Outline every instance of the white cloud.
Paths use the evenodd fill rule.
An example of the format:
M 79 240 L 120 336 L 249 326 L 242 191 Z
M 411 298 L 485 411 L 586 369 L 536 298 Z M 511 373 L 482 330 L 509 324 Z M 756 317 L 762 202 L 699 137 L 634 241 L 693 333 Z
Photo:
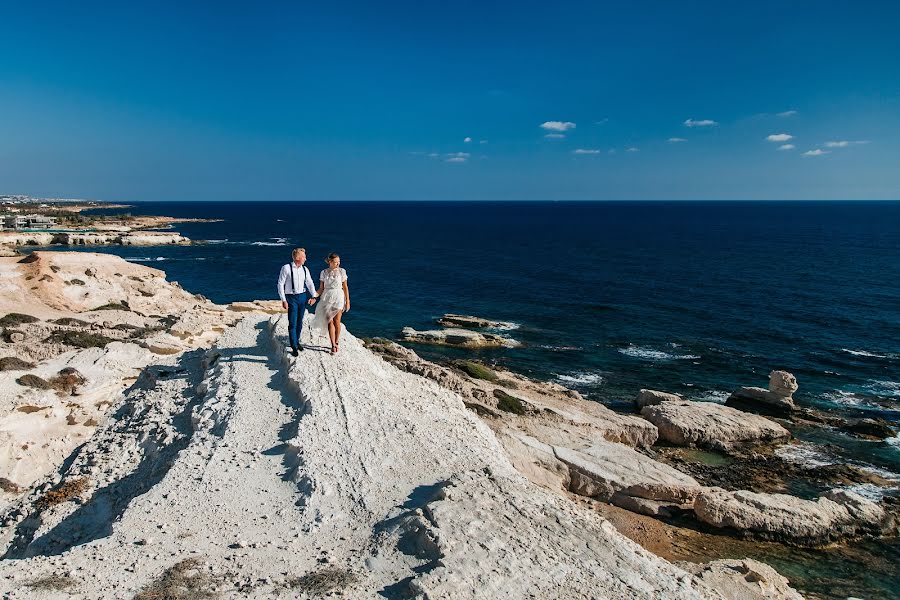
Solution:
M 829 141 L 825 143 L 825 146 L 831 148 L 842 148 L 854 145 L 866 144 L 870 142 L 868 140 L 848 141 L 844 140 L 842 141 Z
M 781 112 L 777 113 L 777 116 L 780 117 L 784 118 L 794 116 L 799 112 L 795 110 L 788 110 Z
M 691 128 L 696 127 L 702 127 L 715 126 L 719 124 L 716 121 L 708 119 L 696 120 L 689 118 L 684 121 L 684 125 Z
M 795 137 L 786 133 L 777 133 L 779 134 L 773 134 L 769 135 L 766 139 L 771 142 L 787 142 Z
M 563 132 L 576 128 L 576 124 L 572 122 L 552 121 L 547 121 L 539 125 L 540 127 L 546 130 L 550 131 Z
M 487 144 L 488 142 L 488 140 L 487 139 L 483 139 L 478 142 L 481 144 Z
M 562 139 L 566 137 L 564 134 L 556 133 L 552 133 L 548 134 L 545 134 L 544 138 L 549 139 Z
M 687 142 L 687 139 L 678 137 L 671 137 L 666 140 L 670 143 L 680 143 Z
M 434 158 L 441 158 L 444 162 L 455 163 L 462 163 L 467 162 L 471 155 L 470 153 L 464 152 L 453 152 L 451 153 L 446 153 L 442 154 L 436 153 L 431 153 L 427 156 Z
M 829 153 L 828 151 L 825 151 L 821 149 L 814 149 L 803 153 L 803 156 L 820 156 Z
M 464 138 L 464 143 L 470 143 L 472 142 L 472 138 L 467 136 L 467 137 Z
M 791 144 L 784 144 L 780 146 L 779 145 L 778 150 L 784 151 L 787 151 L 795 149 L 795 145 Z
M 626 150 L 626 152 L 633 153 L 641 151 L 636 147 L 628 147 Z
M 596 149 L 585 149 L 580 148 L 573 150 L 572 154 L 581 155 L 593 155 L 600 154 L 600 150 Z

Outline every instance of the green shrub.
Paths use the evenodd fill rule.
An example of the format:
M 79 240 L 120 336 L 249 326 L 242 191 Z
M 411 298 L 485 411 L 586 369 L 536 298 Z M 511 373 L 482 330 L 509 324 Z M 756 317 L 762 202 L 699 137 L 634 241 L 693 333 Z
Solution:
M 60 343 L 80 348 L 104 347 L 113 340 L 105 336 L 82 331 L 67 331 L 59 330 L 53 332 L 45 341 Z
M 53 323 L 64 326 L 86 327 L 91 325 L 89 322 L 79 319 L 71 317 L 63 317 L 53 321 Z
M 471 377 L 488 381 L 495 381 L 499 378 L 494 371 L 489 368 L 477 363 L 470 361 L 456 361 L 456 366 Z
M 493 392 L 494 396 L 498 399 L 498 408 L 501 410 L 519 415 L 523 415 L 525 411 L 524 405 L 520 399 L 513 396 L 500 389 L 495 389 Z
M 0 371 L 28 370 L 34 368 L 34 364 L 13 356 L 9 356 L 0 358 Z
M 0 327 L 7 327 L 30 323 L 38 322 L 39 319 L 30 315 L 18 313 L 9 313 L 0 319 Z
M 95 308 L 91 311 L 112 310 L 119 310 L 130 311 L 127 301 L 123 301 L 119 302 L 111 302 Z
M 31 374 L 26 374 L 16 379 L 16 382 L 23 386 L 43 390 L 51 389 L 51 384 L 46 380 L 38 376 Z

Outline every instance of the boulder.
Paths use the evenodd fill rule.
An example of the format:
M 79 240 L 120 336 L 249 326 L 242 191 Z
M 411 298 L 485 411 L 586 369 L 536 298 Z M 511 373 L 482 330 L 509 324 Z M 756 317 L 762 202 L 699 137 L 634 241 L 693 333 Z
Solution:
M 752 559 L 726 559 L 705 563 L 679 563 L 679 566 L 695 576 L 695 587 L 705 586 L 714 591 L 714 597 L 720 597 L 726 600 L 803 600 L 803 596 L 790 587 L 789 581 L 770 566 Z
M 640 514 L 664 519 L 673 517 L 681 507 L 677 504 L 633 496 L 628 495 L 622 492 L 616 492 L 609 500 L 610 503 L 621 508 Z
M 746 491 L 727 491 L 719 489 L 710 489 L 699 494 L 694 503 L 694 511 L 699 520 L 715 527 L 734 529 L 755 534 L 761 537 L 795 545 L 816 547 L 851 537 L 869 534 L 880 534 L 891 526 L 890 517 L 881 506 L 847 490 L 833 491 L 815 500 L 807 500 L 784 494 L 769 494 Z
M 770 372 L 769 389 L 772 393 L 786 398 L 791 397 L 793 393 L 797 391 L 799 386 L 794 375 L 788 372 L 778 370 Z
M 410 327 L 404 327 L 400 335 L 403 341 L 426 344 L 442 345 L 467 348 L 514 347 L 518 345 L 516 341 L 506 337 L 494 334 L 477 332 L 464 329 L 452 328 L 437 330 L 418 331 Z
M 729 407 L 707 402 L 681 401 L 666 401 L 660 404 L 647 406 L 641 409 L 641 415 L 655 425 L 659 431 L 660 438 L 670 443 L 681 446 L 697 445 L 721 449 L 726 449 L 736 444 L 767 442 L 771 442 L 790 438 L 790 433 L 782 426 L 764 417 L 746 413 Z
M 797 408 L 791 395 L 798 389 L 796 378 L 791 374 L 785 371 L 772 371 L 770 374 L 769 389 L 754 387 L 743 387 L 731 394 L 726 401 L 726 405 L 743 411 L 752 412 L 777 417 L 790 417 Z
M 557 446 L 552 447 L 556 458 L 568 466 L 571 478 L 570 491 L 577 494 L 596 498 L 608 502 L 617 491 L 635 497 L 645 490 L 657 490 L 665 488 L 673 490 L 668 496 L 689 497 L 699 494 L 700 484 L 692 477 L 621 444 L 599 440 L 590 446 L 578 450 Z M 655 498 L 647 499 L 660 499 L 660 494 Z
M 659 391 L 647 389 L 641 389 L 635 398 L 634 402 L 639 410 L 645 406 L 656 405 L 666 401 L 682 401 L 683 399 L 680 395 Z
M 850 433 L 861 436 L 882 439 L 886 439 L 896 437 L 897 433 L 890 423 L 883 419 L 876 418 L 849 419 L 841 428 Z

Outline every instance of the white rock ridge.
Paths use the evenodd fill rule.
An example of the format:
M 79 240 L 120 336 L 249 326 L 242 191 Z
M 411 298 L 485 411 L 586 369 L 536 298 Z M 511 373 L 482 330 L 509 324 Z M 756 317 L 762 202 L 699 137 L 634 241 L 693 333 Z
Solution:
M 470 411 L 456 392 L 385 363 L 345 330 L 337 356 L 317 350 L 306 329 L 307 350 L 294 360 L 284 352 L 285 320 L 250 314 L 223 333 L 215 350 L 170 357 L 177 370 L 146 374 L 126 395 L 119 408 L 63 469 L 5 513 L 2 543 L 8 560 L 0 560 L 0 593 L 17 598 L 58 597 L 27 584 L 55 575 L 72 583 L 64 593 L 88 598 L 132 598 L 184 559 L 201 574 L 202 592 L 216 592 L 223 598 L 307 597 L 310 576 L 319 576 L 349 598 L 725 598 L 790 596 L 742 596 L 718 591 L 699 578 L 628 541 L 596 512 L 532 483 L 515 470 L 491 429 Z

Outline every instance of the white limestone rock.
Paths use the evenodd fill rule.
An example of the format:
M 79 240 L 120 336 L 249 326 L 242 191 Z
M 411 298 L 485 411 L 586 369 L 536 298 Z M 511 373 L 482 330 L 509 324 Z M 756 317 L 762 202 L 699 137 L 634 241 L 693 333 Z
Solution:
M 790 587 L 789 581 L 768 565 L 752 559 L 726 559 L 705 563 L 678 563 L 681 567 L 694 574 L 699 584 L 715 590 L 716 596 L 728 600 L 803 600 L 803 596 Z
M 459 328 L 451 328 L 439 330 L 430 330 L 422 331 L 416 330 L 411 327 L 404 327 L 401 333 L 401 337 L 403 341 L 425 344 L 440 345 L 467 348 L 514 347 L 520 345 L 514 339 L 495 334 L 478 332 Z
M 890 525 L 890 517 L 881 506 L 847 490 L 834 491 L 813 501 L 783 494 L 769 494 L 746 491 L 727 491 L 719 489 L 711 489 L 701 493 L 694 502 L 694 510 L 698 519 L 715 527 L 730 528 L 752 533 L 764 538 L 802 546 L 819 546 L 850 537 L 867 534 L 878 534 Z
M 641 415 L 655 425 L 659 431 L 660 438 L 676 445 L 685 446 L 695 445 L 717 448 L 727 448 L 736 444 L 770 442 L 789 439 L 791 434 L 782 426 L 764 417 L 743 412 L 730 407 L 708 402 L 676 401 L 668 401 L 657 405 L 645 406 L 641 411 Z
M 683 397 L 679 395 L 665 392 L 647 389 L 641 389 L 635 398 L 634 402 L 638 409 L 642 408 L 645 406 L 655 405 L 667 401 L 682 401 Z

